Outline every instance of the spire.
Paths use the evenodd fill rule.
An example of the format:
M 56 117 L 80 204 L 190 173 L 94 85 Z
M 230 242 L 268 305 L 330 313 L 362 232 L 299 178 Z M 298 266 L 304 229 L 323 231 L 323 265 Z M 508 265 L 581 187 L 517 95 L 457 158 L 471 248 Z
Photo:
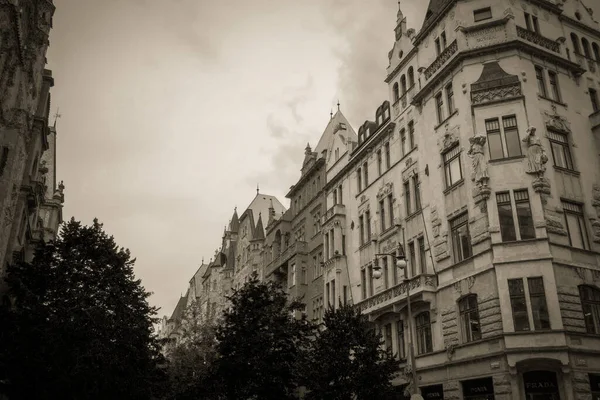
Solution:
M 330 110 L 330 119 L 334 118 L 333 117 L 333 112 L 331 108 Z
M 54 129 L 56 129 L 57 121 L 57 119 L 61 117 L 61 114 L 59 114 L 59 108 L 57 108 L 57 110 L 54 116 L 55 118 L 53 126 Z
M 401 3 L 402 2 L 398 1 L 398 7 L 397 18 L 397 22 L 398 24 L 402 21 L 404 17 L 402 12 L 401 9 Z
M 406 31 L 406 19 L 403 14 L 401 10 L 400 0 L 398 3 L 397 22 L 395 30 L 396 41 L 398 41 L 401 37 Z
M 340 110 L 340 103 L 338 98 L 337 105 L 337 109 L 339 113 Z
M 271 200 L 270 198 L 270 203 L 268 219 L 267 224 L 268 227 L 275 219 L 275 211 L 272 198 Z
M 259 193 L 259 185 L 257 182 L 257 187 L 256 190 L 258 196 Z
M 232 217 L 229 230 L 234 233 L 237 233 L 239 228 L 239 219 L 237 213 L 237 207 L 234 208 L 234 213 Z
M 261 213 L 259 213 L 259 215 L 255 230 L 255 234 L 253 239 L 260 240 L 266 239 L 265 238 L 264 234 L 264 230 Z
M 311 147 L 309 143 L 307 143 L 307 145 L 305 149 L 305 155 L 310 155 L 312 152 Z M 271 200 L 271 204 L 272 206 L 272 202 Z

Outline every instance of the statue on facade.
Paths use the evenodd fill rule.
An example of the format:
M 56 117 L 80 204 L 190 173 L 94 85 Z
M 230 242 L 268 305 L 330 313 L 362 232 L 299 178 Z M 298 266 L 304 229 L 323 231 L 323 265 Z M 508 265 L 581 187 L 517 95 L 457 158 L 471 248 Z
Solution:
M 470 146 L 471 146 L 467 154 L 472 160 L 473 171 L 471 178 L 477 185 L 486 186 L 489 179 L 488 168 L 484 155 L 484 147 L 487 139 L 486 136 L 480 135 L 469 138 Z
M 527 129 L 527 136 L 522 140 L 527 146 L 528 168 L 526 172 L 529 174 L 534 174 L 540 176 L 545 172 L 546 168 L 545 164 L 548 162 L 548 158 L 542 145 L 539 136 L 536 135 L 536 128 L 532 126 Z

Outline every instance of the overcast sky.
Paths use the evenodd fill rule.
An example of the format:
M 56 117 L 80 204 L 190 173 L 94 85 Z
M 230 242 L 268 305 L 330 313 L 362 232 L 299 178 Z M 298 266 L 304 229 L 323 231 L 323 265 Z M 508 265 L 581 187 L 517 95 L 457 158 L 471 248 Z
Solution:
M 386 74 L 387 54 L 393 43 L 398 1 L 391 0 L 54 0 L 56 8 L 48 55 L 48 68 L 53 69 L 52 112 L 60 108 L 58 124 L 58 178 L 66 183 L 64 218 L 74 217 L 89 225 L 96 216 L 120 245 L 129 248 L 136 259 L 136 274 L 153 294 L 151 303 L 162 308 L 159 315 L 170 315 L 178 299 L 201 262 L 213 256 L 235 206 L 243 212 L 255 195 L 257 182 L 262 193 L 276 195 L 287 208 L 286 190 L 297 181 L 307 141 L 314 147 L 339 99 L 343 113 L 356 129 L 366 118 L 373 119 L 375 110 L 387 96 Z M 427 4 L 426 0 L 404 0 L 402 6 L 409 27 L 419 30 Z

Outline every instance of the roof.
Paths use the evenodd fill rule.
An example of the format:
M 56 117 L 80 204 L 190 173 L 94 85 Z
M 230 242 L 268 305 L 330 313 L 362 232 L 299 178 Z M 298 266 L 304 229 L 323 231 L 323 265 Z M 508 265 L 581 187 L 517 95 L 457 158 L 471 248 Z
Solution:
M 518 84 L 520 81 L 518 75 L 511 75 L 502 69 L 498 62 L 490 62 L 485 64 L 484 65 L 481 74 L 478 80 L 471 85 L 471 90 L 474 91 L 488 89 L 510 85 Z
M 278 199 L 274 196 L 263 194 L 257 193 L 256 197 L 253 200 L 248 207 L 244 214 L 251 212 L 253 220 L 255 216 L 260 217 L 263 215 L 269 215 L 269 208 L 272 206 L 275 212 L 275 219 L 279 219 L 283 214 L 287 210 Z M 261 224 L 263 239 L 265 234 L 264 229 L 261 222 Z M 256 226 L 258 228 L 258 220 Z
M 234 213 L 230 222 L 229 229 L 232 233 L 233 232 L 237 233 L 239 230 L 239 219 L 237 213 L 237 208 L 234 208 Z
M 185 295 L 181 297 L 180 298 L 170 318 L 170 320 L 172 320 L 176 322 L 180 322 L 183 316 L 185 309 L 187 306 L 188 294 L 189 290 L 188 288 Z
M 426 11 L 425 16 L 422 27 L 417 36 L 418 40 L 420 40 L 429 28 L 430 28 L 447 5 L 456 0 L 429 0 L 429 4 Z
M 320 156 L 324 150 L 330 150 L 330 146 L 332 142 L 333 135 L 337 133 L 341 136 L 342 134 L 347 139 L 354 141 L 357 141 L 357 136 L 349 122 L 339 109 L 330 120 L 323 133 L 314 151 Z M 344 124 L 344 126 L 339 124 Z
M 262 214 L 259 214 L 259 216 L 258 220 L 256 224 L 255 233 L 253 240 L 260 240 L 265 239 L 265 230 L 263 226 L 262 218 Z
M 208 264 L 202 263 L 198 269 L 194 274 L 190 280 L 190 281 L 196 277 L 197 276 L 198 276 L 202 277 L 205 272 L 208 268 Z

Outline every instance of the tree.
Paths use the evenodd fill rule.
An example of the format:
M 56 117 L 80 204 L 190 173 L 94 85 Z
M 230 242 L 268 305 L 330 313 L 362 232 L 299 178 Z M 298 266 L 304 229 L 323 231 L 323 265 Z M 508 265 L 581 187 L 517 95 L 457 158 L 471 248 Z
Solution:
M 206 318 L 206 312 L 202 312 L 200 302 L 194 301 L 185 310 L 180 329 L 179 340 L 168 352 L 167 357 L 169 362 L 167 370 L 171 389 L 170 397 L 178 400 L 206 398 L 213 392 L 210 379 L 212 368 L 217 356 L 216 326 L 214 320 Z
M 391 398 L 393 389 L 391 382 L 399 368 L 399 364 L 390 352 L 382 348 L 381 336 L 371 329 L 367 320 L 361 313 L 350 305 L 341 305 L 338 310 L 329 309 L 325 311 L 323 328 L 319 330 L 309 349 L 306 353 L 307 359 L 305 363 L 304 382 L 308 393 L 305 399 L 312 400 L 362 400 Z
M 83 226 L 72 218 L 62 229 L 56 241 L 41 245 L 37 250 L 31 263 L 19 263 L 8 268 L 6 280 L 9 286 L 13 306 L 2 312 L 0 328 L 0 373 L 1 389 L 12 398 L 62 399 L 149 399 L 157 395 L 157 387 L 162 381 L 160 346 L 153 330 L 157 309 L 148 304 L 147 299 L 150 295 L 135 277 L 133 269 L 135 260 L 131 259 L 129 250 L 118 247 L 113 238 L 105 233 L 101 224 L 95 219 L 92 226 Z
M 304 319 L 297 320 L 292 315 L 304 306 L 298 301 L 290 301 L 280 285 L 273 282 L 260 282 L 254 273 L 248 282 L 241 288 L 228 297 L 231 307 L 223 312 L 222 322 L 217 329 L 218 349 L 220 357 L 217 363 L 217 373 L 215 378 L 219 380 L 222 398 L 234 400 L 244 399 L 281 400 L 294 398 L 299 380 L 299 362 L 301 353 L 311 331 L 311 325 Z

